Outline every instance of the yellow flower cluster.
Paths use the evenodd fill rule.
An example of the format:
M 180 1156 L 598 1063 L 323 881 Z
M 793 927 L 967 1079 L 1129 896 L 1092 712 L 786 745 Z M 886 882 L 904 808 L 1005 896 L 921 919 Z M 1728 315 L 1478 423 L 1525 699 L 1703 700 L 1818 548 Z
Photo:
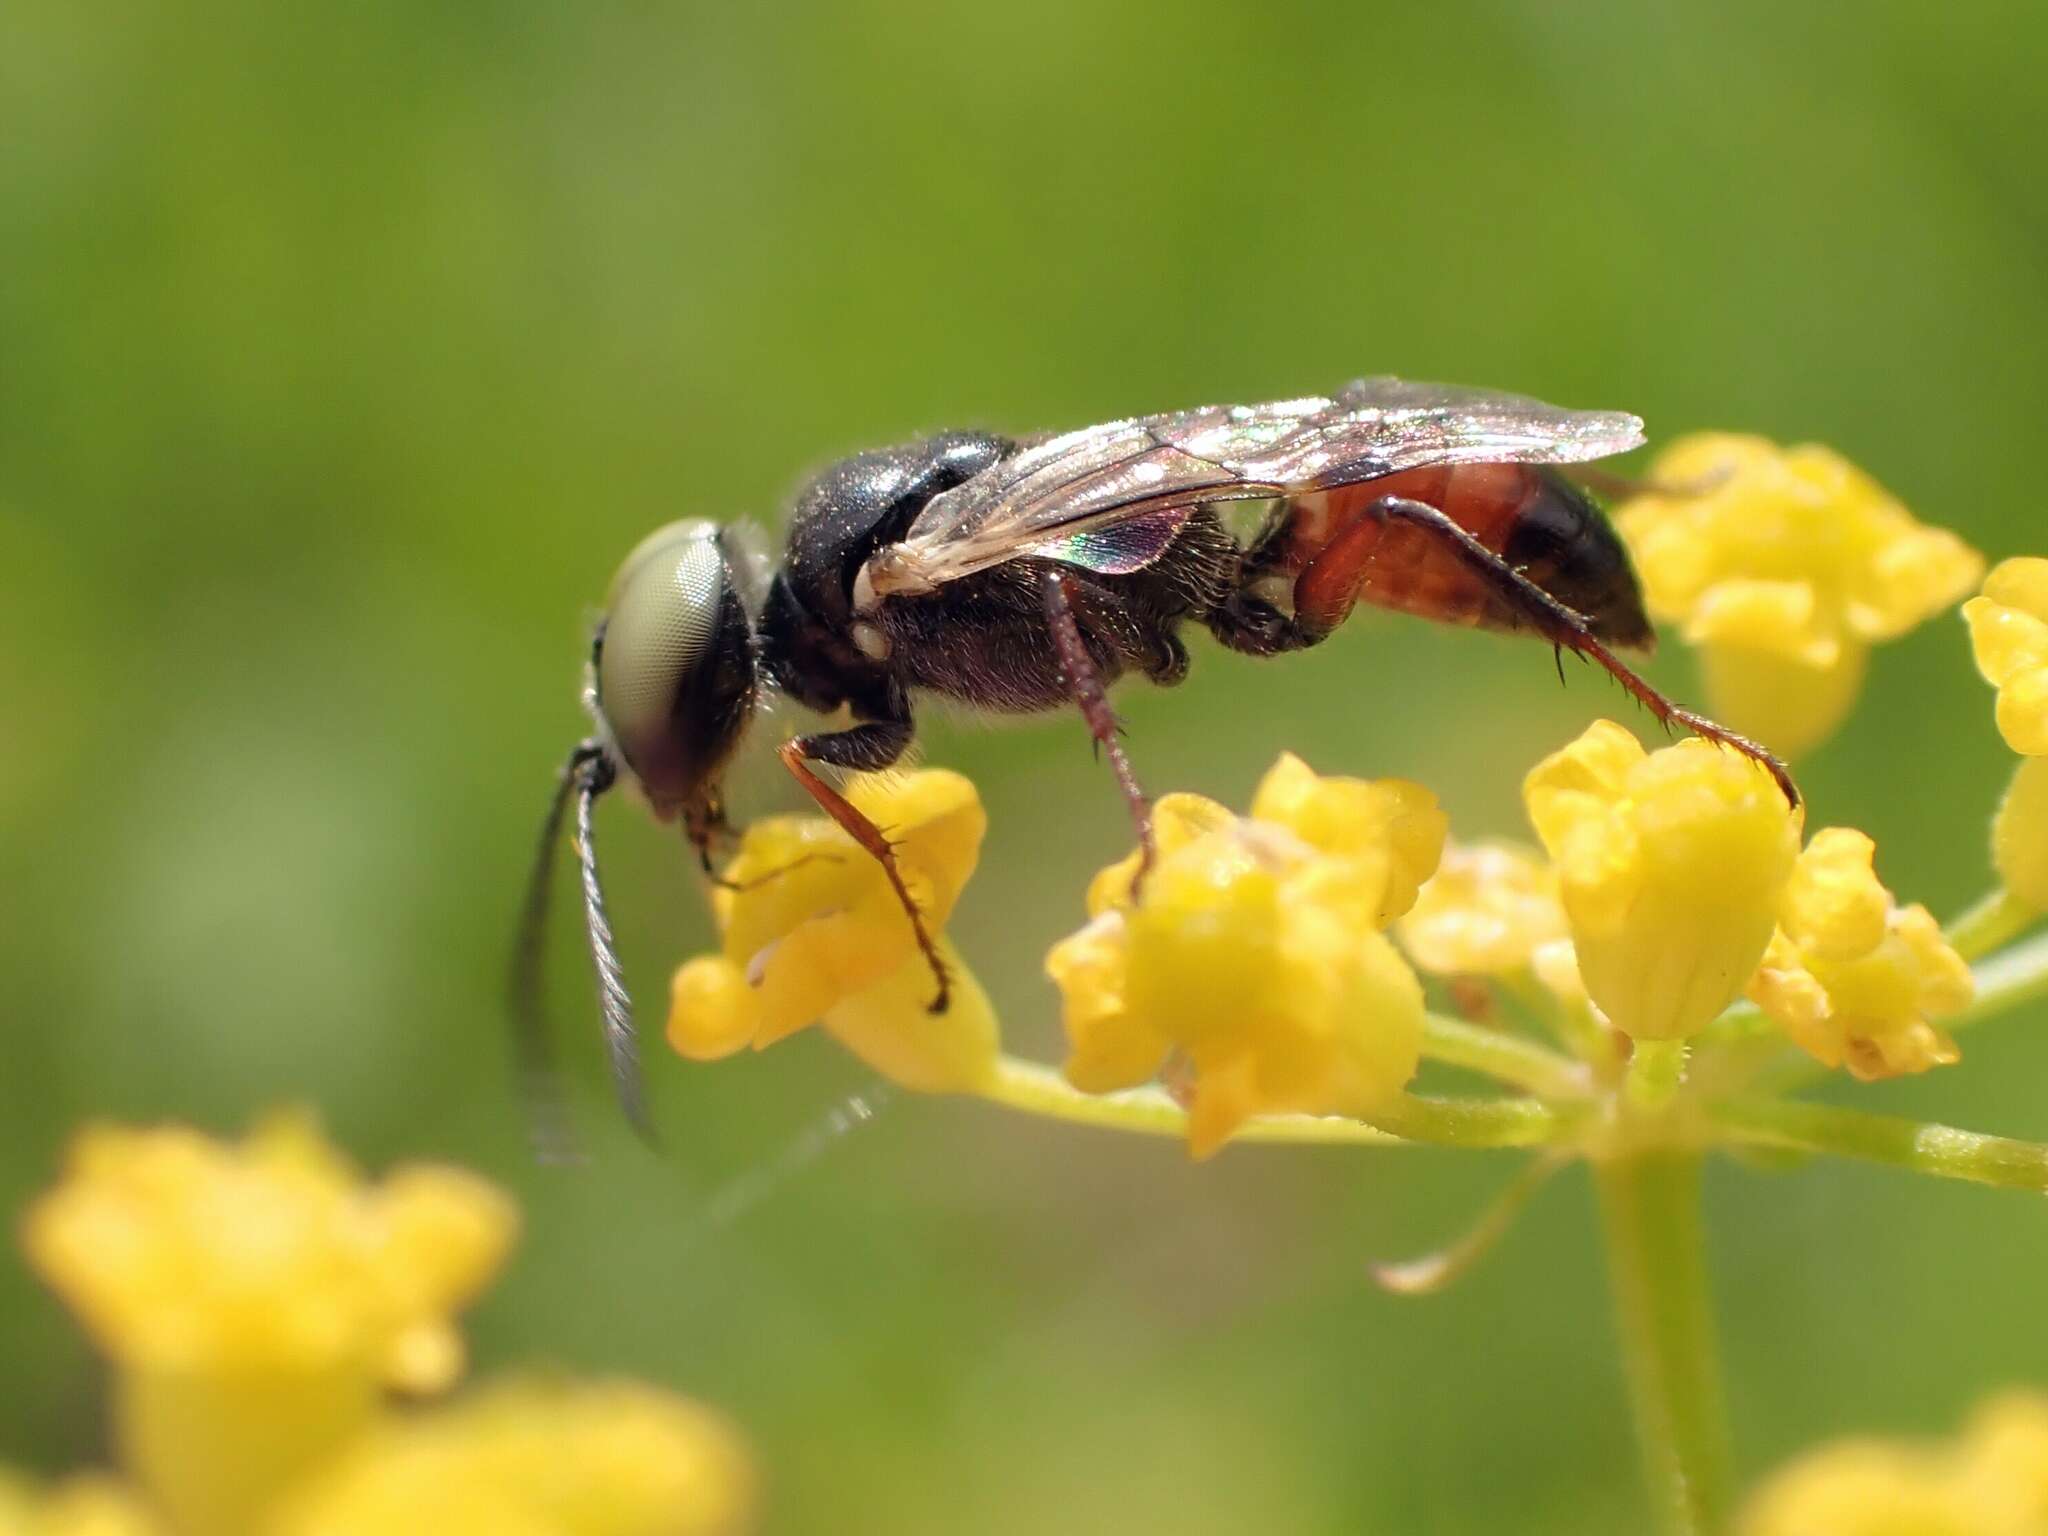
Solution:
M 882 866 L 830 820 L 820 816 L 779 816 L 750 825 L 711 902 L 722 939 L 720 952 L 690 959 L 674 974 L 667 1037 L 675 1051 L 692 1060 L 715 1060 L 749 1047 L 763 1049 L 816 1021 L 882 1075 L 920 1091 L 967 1091 L 981 1084 L 993 1068 L 998 1046 L 996 1020 L 981 987 L 949 944 L 939 941 L 953 987 L 946 1011 L 929 1013 L 935 982 Z M 889 834 L 907 887 L 934 935 L 942 930 L 977 861 L 987 819 L 972 783 L 954 772 L 928 771 L 857 779 L 846 792 L 850 801 Z
M 288 1500 L 270 1525 L 270 1536 L 369 1536 L 373 1533 L 429 1531 L 438 1536 L 726 1536 L 745 1529 L 752 1500 L 752 1469 L 722 1419 L 694 1404 L 632 1381 L 571 1384 L 535 1381 L 496 1386 L 446 1411 L 394 1423 L 376 1433 Z
M 1752 1496 L 1736 1525 L 1737 1536 L 2048 1536 L 2048 1399 L 2033 1393 L 2014 1393 L 1981 1406 L 1959 1441 L 1948 1445 L 1874 1440 L 1842 1441 L 1805 1455 L 1774 1474 Z
M 2048 910 L 2048 558 L 2019 558 L 2002 562 L 1986 579 L 1982 594 L 1963 605 L 1979 670 L 1998 690 L 1995 719 L 2010 748 L 2023 756 L 1993 827 L 1994 862 L 2010 893 L 2037 910 Z
M 369 1187 L 304 1116 L 284 1115 L 264 1122 L 237 1146 L 182 1129 L 88 1128 L 74 1141 L 64 1182 L 30 1209 L 23 1235 L 31 1259 L 78 1313 L 102 1351 L 132 1368 L 167 1374 L 213 1371 L 359 1369 L 405 1391 L 439 1391 L 459 1374 L 463 1356 L 451 1315 L 480 1291 L 501 1264 L 517 1228 L 516 1210 L 495 1188 L 461 1170 L 426 1167 L 402 1170 Z
M 114 1364 L 115 1442 L 129 1486 L 89 1479 L 43 1495 L 0 1484 L 0 1536 L 150 1536 L 384 1536 L 394 1530 L 432 1529 L 453 1536 L 718 1536 L 741 1527 L 752 1488 L 738 1440 L 706 1410 L 642 1386 L 505 1389 L 454 1407 L 395 1413 L 380 1389 L 439 1392 L 460 1373 L 464 1353 L 451 1314 L 481 1290 L 504 1260 L 517 1212 L 496 1188 L 455 1168 L 411 1167 L 370 1185 L 298 1114 L 267 1120 L 239 1144 L 222 1144 L 188 1130 L 91 1128 L 77 1137 L 63 1181 L 29 1209 L 23 1230 L 29 1257 Z
M 1603 720 L 1533 769 L 1523 784 L 1527 812 L 1555 866 L 1581 975 L 1588 994 L 1617 1028 L 1637 1039 L 1680 1039 L 1700 1031 L 1743 991 L 1771 939 L 1779 897 L 1797 857 L 1801 819 L 1763 768 L 1737 754 L 1691 739 L 1650 755 L 1624 728 Z
M 1652 616 L 1679 624 L 1686 642 L 1700 648 L 1709 703 L 1717 717 L 1788 755 L 1800 755 L 1830 736 L 1855 701 L 1871 644 L 1897 637 L 1964 595 L 1982 571 L 1981 557 L 1950 532 L 1921 524 L 1863 472 L 1824 446 L 1779 447 L 1760 437 L 1703 433 L 1678 440 L 1657 457 L 1650 473 L 1660 492 L 1632 498 L 1617 510 L 1617 523 L 1635 556 Z
M 1875 845 L 1864 833 L 1831 827 L 1819 832 L 1800 856 L 1780 903 L 1779 924 L 1748 993 L 1801 1047 L 1831 1068 L 1846 1065 L 1853 1075 L 1867 1081 L 1918 1072 L 1959 1059 L 1955 1043 L 1933 1020 L 1960 1011 L 1972 998 L 1975 983 L 1968 966 L 1943 938 L 1939 926 L 1924 906 L 1898 907 L 1874 873 Z
M 1421 969 L 1439 975 L 1499 976 L 1531 967 L 1540 951 L 1565 939 L 1567 927 L 1554 870 L 1529 850 L 1502 843 L 1448 846 L 1436 874 L 1422 887 L 1414 905 L 1396 928 L 1404 949 Z
M 1381 930 L 1410 906 L 1441 855 L 1446 823 L 1431 794 L 1410 782 L 1320 778 L 1298 759 L 1285 755 L 1260 784 L 1246 820 L 1199 796 L 1169 795 L 1155 809 L 1157 863 L 1141 880 L 1137 853 L 1099 874 L 1088 892 L 1090 924 L 1052 949 L 1046 967 L 1061 991 L 1071 1050 L 1065 1074 L 1083 1092 L 1101 1093 L 1145 1083 L 1177 1057 L 1190 1073 L 1189 1146 L 1195 1157 L 1211 1156 L 1250 1116 L 1278 1112 L 1366 1115 L 1400 1091 L 1418 1068 L 1424 1008 L 1420 984 Z

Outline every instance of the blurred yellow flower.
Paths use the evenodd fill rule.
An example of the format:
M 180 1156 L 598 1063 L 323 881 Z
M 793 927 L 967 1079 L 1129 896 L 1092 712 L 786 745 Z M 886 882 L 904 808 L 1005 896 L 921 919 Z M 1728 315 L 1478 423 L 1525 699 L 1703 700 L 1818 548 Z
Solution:
M 1952 1445 L 1868 1439 L 1841 1441 L 1805 1454 L 1772 1475 L 1753 1493 L 1735 1526 L 1736 1536 L 2048 1536 L 2048 1400 L 2031 1393 L 2012 1393 L 1980 1408 L 1960 1441 Z
M 1767 772 L 1748 758 L 1694 739 L 1649 754 L 1623 727 L 1602 720 L 1530 771 L 1523 786 L 1527 813 L 1556 867 L 1580 973 L 1588 994 L 1617 1028 L 1639 1039 L 1681 1039 L 1701 1029 L 1742 992 L 1770 940 L 1779 899 L 1798 850 L 1801 813 L 1789 805 Z
M 935 983 L 882 866 L 825 816 L 780 816 L 752 823 L 711 902 L 722 937 L 721 952 L 687 960 L 673 979 L 667 1035 L 674 1050 L 692 1060 L 718 1059 L 745 1048 L 763 1048 L 817 1021 L 869 1065 L 903 1086 L 926 1091 L 970 1090 L 992 1071 L 999 1043 L 995 1017 L 979 985 L 951 946 L 939 941 L 952 981 L 950 1005 L 942 1015 L 929 1013 Z M 926 771 L 856 780 L 846 796 L 890 835 L 905 883 L 933 933 L 941 931 L 977 861 L 987 819 L 972 783 L 954 772 Z
M 496 1386 L 459 1404 L 400 1420 L 376 1432 L 288 1499 L 265 1528 L 266 1536 L 384 1536 L 415 1531 L 444 1536 L 725 1536 L 747 1529 L 755 1500 L 754 1475 L 742 1443 L 722 1418 L 697 1404 L 639 1383 L 618 1381 L 580 1384 L 529 1382 Z
M 2005 560 L 1985 580 L 1982 594 L 1963 605 L 1977 664 L 1982 675 L 1998 689 L 1995 719 L 2010 748 L 2025 755 L 2048 755 L 2048 559 L 2030 557 Z
M 1993 862 L 2008 892 L 2040 911 L 2048 911 L 2048 757 L 2030 756 L 2022 759 L 1993 823 Z
M 23 1227 L 27 1255 L 115 1365 L 115 1433 L 125 1465 L 175 1527 L 204 1534 L 242 1532 L 282 1487 L 362 1431 L 378 1410 L 381 1387 L 439 1391 L 459 1374 L 464 1353 L 451 1314 L 480 1291 L 501 1263 L 516 1229 L 516 1210 L 492 1185 L 459 1170 L 416 1166 L 370 1186 L 319 1134 L 308 1116 L 285 1114 L 260 1123 L 240 1144 L 221 1143 L 186 1129 L 87 1128 L 73 1142 L 62 1182 L 30 1207 Z
M 1076 1088 L 1097 1093 L 1143 1084 L 1178 1051 L 1193 1071 L 1188 1144 L 1196 1157 L 1211 1156 L 1247 1118 L 1262 1113 L 1366 1114 L 1404 1088 L 1419 1063 L 1423 1012 L 1421 985 L 1379 928 L 1406 908 L 1440 856 L 1445 824 L 1432 796 L 1414 784 L 1319 778 L 1298 759 L 1285 755 L 1261 783 L 1248 820 L 1198 796 L 1167 795 L 1154 810 L 1158 860 L 1134 898 L 1135 855 L 1102 872 L 1089 888 L 1090 924 L 1051 949 L 1046 967 L 1062 992 L 1071 1053 L 1064 1071 Z
M 461 1348 L 451 1315 L 479 1292 L 498 1269 L 515 1235 L 518 1214 L 508 1199 L 485 1181 L 455 1168 L 414 1166 L 370 1186 L 302 1114 L 283 1114 L 262 1122 L 237 1146 L 182 1128 L 89 1127 L 74 1139 L 62 1182 L 29 1209 L 23 1237 L 31 1262 L 80 1318 L 102 1351 L 126 1367 L 164 1372 L 320 1370 L 348 1366 L 408 1391 L 438 1390 L 460 1373 Z
M 1962 596 L 1982 573 L 1982 557 L 1947 530 L 1922 525 L 1862 471 L 1825 446 L 1780 447 L 1760 437 L 1700 433 L 1677 440 L 1656 458 L 1650 475 L 1672 492 L 1633 497 L 1617 509 L 1616 520 L 1635 557 L 1652 617 L 1677 623 L 1686 642 L 1700 649 L 1709 704 L 1719 719 L 1792 757 L 1830 736 L 1855 702 L 1871 644 L 1898 637 Z
M 1422 886 L 1412 909 L 1400 919 L 1397 931 L 1404 949 L 1421 969 L 1439 975 L 1496 975 L 1529 967 L 1538 949 L 1565 937 L 1566 925 L 1554 870 L 1530 850 L 1502 843 L 1448 846 L 1437 872 Z
M 1939 926 L 1923 905 L 1899 908 L 1874 873 L 1875 844 L 1864 833 L 1830 827 L 1817 833 L 1798 860 L 1781 901 L 1777 930 L 1749 987 L 1749 996 L 1806 1051 L 1830 1067 L 1843 1066 L 1865 1081 L 1918 1072 L 1959 1059 L 1953 1039 L 1934 1022 L 1967 1006 L 1975 986 L 1968 964 L 1944 941 Z
M 46 1490 L 0 1472 L 0 1536 L 158 1536 L 163 1530 L 139 1499 L 108 1478 L 79 1477 Z

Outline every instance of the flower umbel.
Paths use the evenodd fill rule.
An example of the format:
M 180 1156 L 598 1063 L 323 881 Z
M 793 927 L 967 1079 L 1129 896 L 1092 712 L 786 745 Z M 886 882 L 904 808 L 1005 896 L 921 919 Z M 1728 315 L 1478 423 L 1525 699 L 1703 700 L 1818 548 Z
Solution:
M 1802 813 L 1788 805 L 1767 772 L 1747 758 L 1692 739 L 1650 754 L 1622 727 L 1603 720 L 1531 771 L 1523 785 L 1527 812 L 1555 865 L 1585 989 L 1617 1028 L 1638 1039 L 1679 1039 L 1698 1032 L 1740 994 L 1769 942 L 1779 898 L 1796 856 Z
M 463 1352 L 451 1315 L 485 1286 L 511 1244 L 517 1212 L 493 1186 L 456 1169 L 417 1166 L 369 1186 L 302 1115 L 280 1115 L 265 1122 L 235 1146 L 183 1129 L 89 1128 L 76 1139 L 63 1182 L 29 1209 L 24 1236 L 29 1257 L 118 1367 L 114 1418 L 124 1458 L 180 1528 L 197 1532 L 242 1530 L 280 1487 L 362 1430 L 377 1410 L 381 1387 L 440 1391 L 461 1372 Z
M 1272 1111 L 1365 1114 L 1405 1086 L 1419 1063 L 1423 1014 L 1421 986 L 1380 928 L 1409 906 L 1440 855 L 1445 825 L 1432 796 L 1413 784 L 1322 778 L 1288 755 L 1264 778 L 1246 820 L 1199 796 L 1167 796 L 1154 813 L 1159 859 L 1135 896 L 1136 855 L 1103 872 L 1089 889 L 1090 925 L 1052 948 L 1046 967 L 1062 991 L 1071 1050 L 1066 1077 L 1085 1092 L 1100 1093 L 1144 1083 L 1178 1052 L 1193 1073 L 1188 1132 L 1193 1155 L 1210 1156 L 1251 1116 Z
M 1814 444 L 1784 449 L 1760 437 L 1701 433 L 1677 440 L 1657 456 L 1650 473 L 1655 483 L 1672 489 L 1632 498 L 1617 510 L 1617 523 L 1635 556 L 1652 616 L 1679 624 L 1686 642 L 1700 648 L 1709 704 L 1717 718 L 1789 755 L 1804 753 L 1830 736 L 1855 702 L 1871 644 L 1900 636 L 1961 597 L 1982 572 L 1982 558 L 1948 530 L 1922 525 L 1867 475 L 1831 450 Z
M 1863 832 L 1830 827 L 1818 833 L 1800 856 L 1781 902 L 1779 924 L 1748 993 L 1802 1048 L 1830 1067 L 1845 1066 L 1864 1081 L 1918 1072 L 1959 1059 L 1955 1042 L 1935 1021 L 1967 1006 L 1975 989 L 1968 966 L 1945 941 L 1933 916 L 1918 903 L 1900 909 L 1873 872 L 1875 845 Z
M 30 1259 L 81 1318 L 104 1352 L 132 1367 L 159 1371 L 324 1369 L 357 1363 L 390 1385 L 421 1392 L 445 1387 L 461 1369 L 461 1347 L 450 1317 L 487 1284 L 509 1248 L 518 1220 L 510 1201 L 482 1180 L 451 1167 L 404 1168 L 373 1187 L 333 1150 L 303 1115 L 280 1115 L 259 1125 L 240 1145 L 225 1145 L 186 1129 L 89 1128 L 75 1141 L 64 1181 L 30 1210 L 24 1232 Z
M 780 816 L 753 823 L 711 900 L 722 937 L 721 951 L 687 960 L 674 977 L 667 1039 L 680 1054 L 695 1060 L 718 1059 L 750 1046 L 760 1050 L 819 1020 L 844 1045 L 897 1084 L 923 1091 L 965 1091 L 982 1082 L 998 1051 L 995 1019 L 981 988 L 951 945 L 939 940 L 952 981 L 951 1005 L 940 1015 L 928 1011 L 935 983 L 882 866 L 824 816 Z M 891 836 L 906 885 L 933 933 L 941 931 L 977 860 L 987 820 L 972 784 L 956 773 L 928 770 L 906 775 L 862 778 L 847 788 L 848 798 Z

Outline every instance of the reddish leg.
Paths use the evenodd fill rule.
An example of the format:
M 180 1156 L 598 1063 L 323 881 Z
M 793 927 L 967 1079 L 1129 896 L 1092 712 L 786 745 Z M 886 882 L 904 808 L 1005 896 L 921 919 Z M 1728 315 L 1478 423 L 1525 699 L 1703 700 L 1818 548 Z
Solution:
M 1156 858 L 1149 803 L 1119 739 L 1119 724 L 1074 615 L 1074 582 L 1068 573 L 1055 567 L 1044 574 L 1042 588 L 1048 622 L 1063 676 L 1098 748 L 1105 752 L 1134 821 L 1140 852 L 1138 883 L 1148 874 Z
M 929 965 L 938 987 L 929 1012 L 944 1013 L 950 1002 L 950 977 L 916 904 L 902 878 L 893 843 L 876 824 L 810 768 L 805 759 L 806 737 L 785 743 L 778 752 L 784 766 L 824 812 L 880 864 L 909 921 L 918 946 Z
M 1620 660 L 1595 636 L 1584 617 L 1543 590 L 1436 507 L 1392 496 L 1373 503 L 1364 519 L 1336 537 L 1301 574 L 1296 583 L 1296 626 L 1319 639 L 1347 615 L 1362 581 L 1377 523 L 1399 521 L 1435 536 L 1549 642 L 1597 662 L 1666 727 L 1679 726 L 1700 737 L 1740 752 L 1768 770 L 1790 804 L 1799 804 L 1799 792 L 1784 764 L 1761 745 L 1669 700 Z

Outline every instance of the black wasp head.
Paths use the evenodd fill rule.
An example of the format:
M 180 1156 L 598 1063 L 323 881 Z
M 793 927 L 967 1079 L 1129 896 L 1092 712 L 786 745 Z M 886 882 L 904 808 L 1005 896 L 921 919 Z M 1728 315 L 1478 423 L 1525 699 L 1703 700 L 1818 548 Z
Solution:
M 750 621 L 739 578 L 747 567 L 719 525 L 701 520 L 668 524 L 645 539 L 627 557 L 614 579 L 593 647 L 585 695 L 599 732 L 572 751 L 549 806 L 529 880 L 509 980 L 509 1003 L 522 1069 L 528 1085 L 536 1146 L 549 1160 L 574 1154 L 542 1008 L 544 943 L 556 847 L 565 817 L 572 807 L 585 919 L 615 1084 L 629 1119 L 646 1132 L 631 1004 L 599 880 L 593 807 L 623 770 L 638 782 L 658 817 L 680 818 L 708 867 L 710 835 L 720 821 L 719 780 L 756 704 L 757 690 Z
M 711 521 L 694 520 L 669 524 L 647 537 L 629 554 L 614 579 L 593 652 L 591 706 L 616 753 L 664 820 L 682 814 L 694 841 L 700 842 L 716 816 L 718 781 L 752 713 L 756 696 L 756 670 L 747 611 L 727 533 Z

